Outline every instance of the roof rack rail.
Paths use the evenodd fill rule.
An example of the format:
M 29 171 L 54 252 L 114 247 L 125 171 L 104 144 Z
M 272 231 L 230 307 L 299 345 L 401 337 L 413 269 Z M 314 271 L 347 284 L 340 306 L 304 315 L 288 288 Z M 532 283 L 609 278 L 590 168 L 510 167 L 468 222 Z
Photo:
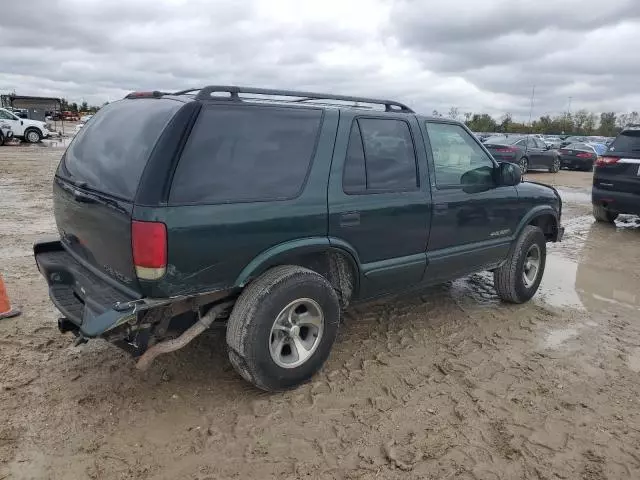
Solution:
M 223 92 L 230 94 L 230 99 L 238 101 L 242 100 L 239 95 L 240 93 L 274 96 L 293 97 L 302 97 L 291 102 L 300 103 L 315 100 L 330 100 L 384 105 L 386 112 L 416 113 L 407 106 L 397 101 L 352 96 L 317 93 L 301 91 L 272 89 L 232 86 L 216 86 L 203 87 L 199 89 L 190 89 L 174 93 L 174 95 L 182 95 L 197 91 L 196 100 L 206 100 L 211 99 L 211 93 Z

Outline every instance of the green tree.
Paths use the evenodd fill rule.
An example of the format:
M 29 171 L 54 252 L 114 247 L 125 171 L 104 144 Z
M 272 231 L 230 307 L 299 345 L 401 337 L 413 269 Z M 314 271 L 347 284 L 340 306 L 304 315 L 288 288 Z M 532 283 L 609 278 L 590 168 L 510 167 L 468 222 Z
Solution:
M 447 117 L 454 120 L 458 120 L 459 115 L 459 111 L 457 107 L 451 107 L 448 114 L 447 113 Z
M 488 114 L 472 114 L 470 120 L 465 122 L 469 129 L 475 132 L 495 132 L 498 126 L 496 121 Z
M 76 102 L 74 102 L 69 105 L 69 110 L 75 113 L 79 112 L 78 111 L 78 106 Z
M 600 135 L 610 137 L 616 135 L 617 131 L 616 127 L 616 123 L 617 117 L 615 112 L 604 112 L 600 114 L 600 126 L 598 132 Z
M 510 113 L 505 113 L 501 118 L 499 127 L 501 131 L 506 133 L 511 131 L 510 127 L 512 123 L 512 117 Z
M 87 111 L 89 110 L 88 103 L 85 101 L 83 101 L 80 108 L 82 112 L 83 111 Z

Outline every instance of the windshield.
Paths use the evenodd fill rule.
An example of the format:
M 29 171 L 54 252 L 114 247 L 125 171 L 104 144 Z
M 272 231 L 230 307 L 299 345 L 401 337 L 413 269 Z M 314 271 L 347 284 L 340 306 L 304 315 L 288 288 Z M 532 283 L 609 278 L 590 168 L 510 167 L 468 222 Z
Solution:
M 80 130 L 68 148 L 58 173 L 77 184 L 84 183 L 88 188 L 127 200 L 133 200 L 141 176 L 151 152 L 165 127 L 182 103 L 166 99 L 136 99 L 118 101 L 104 107 Z

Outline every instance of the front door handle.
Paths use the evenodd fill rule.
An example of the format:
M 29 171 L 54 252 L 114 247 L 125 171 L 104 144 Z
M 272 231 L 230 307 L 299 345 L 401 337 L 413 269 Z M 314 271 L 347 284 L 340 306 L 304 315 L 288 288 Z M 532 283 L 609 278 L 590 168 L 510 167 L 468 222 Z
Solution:
M 345 227 L 358 226 L 360 223 L 360 212 L 348 212 L 340 214 L 340 226 Z

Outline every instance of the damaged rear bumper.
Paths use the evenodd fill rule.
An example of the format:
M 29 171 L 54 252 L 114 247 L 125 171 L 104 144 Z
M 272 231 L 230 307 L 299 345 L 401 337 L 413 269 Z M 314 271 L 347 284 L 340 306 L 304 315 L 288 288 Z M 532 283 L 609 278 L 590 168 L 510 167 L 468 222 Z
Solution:
M 58 238 L 36 242 L 34 246 L 34 257 L 39 270 L 49 285 L 49 297 L 64 317 L 58 323 L 61 332 L 71 331 L 82 339 L 102 337 L 110 341 L 118 342 L 122 340 L 131 343 L 138 332 L 144 331 L 147 339 L 155 325 L 144 320 L 143 312 L 165 310 L 165 315 L 153 316 L 153 323 L 191 310 L 197 310 L 201 305 L 226 297 L 229 292 L 210 292 L 203 294 L 155 299 L 151 298 L 144 298 L 138 293 L 130 291 L 102 273 L 83 264 L 65 249 Z

